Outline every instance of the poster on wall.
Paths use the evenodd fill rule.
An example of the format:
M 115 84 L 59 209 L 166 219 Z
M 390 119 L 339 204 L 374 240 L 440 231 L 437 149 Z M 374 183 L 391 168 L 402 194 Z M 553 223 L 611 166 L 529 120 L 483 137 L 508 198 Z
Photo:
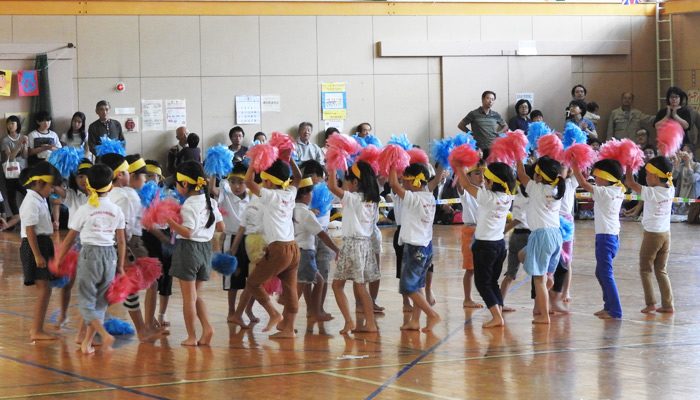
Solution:
M 261 98 L 261 112 L 281 112 L 281 100 L 280 95 L 262 95 Z
M 321 83 L 321 97 L 322 119 L 325 120 L 345 120 L 347 117 L 347 107 L 346 86 L 346 82 L 335 82 L 331 83 Z
M 34 96 L 38 96 L 39 94 L 38 75 L 36 70 L 21 70 L 17 72 L 18 86 L 18 90 L 19 96 L 23 97 Z
M 532 92 L 522 92 L 520 93 L 516 93 L 515 96 L 515 102 L 516 102 L 522 99 L 529 101 L 532 107 L 534 108 L 534 93 Z
M 163 104 L 162 100 L 142 100 L 142 131 L 163 131 Z
M 236 124 L 241 125 L 255 125 L 261 123 L 261 111 L 260 96 L 235 96 L 235 106 Z
M 11 96 L 12 76 L 12 70 L 0 70 L 0 96 Z
M 29 113 L 27 112 L 6 112 L 4 115 L 5 119 L 6 119 L 11 116 L 15 116 L 19 118 L 21 126 L 22 127 L 20 133 L 22 134 L 26 134 L 29 132 L 29 128 L 28 130 L 30 124 L 27 123 L 29 115 Z
M 186 126 L 186 99 L 165 99 L 166 117 L 166 130 L 174 130 L 181 126 Z

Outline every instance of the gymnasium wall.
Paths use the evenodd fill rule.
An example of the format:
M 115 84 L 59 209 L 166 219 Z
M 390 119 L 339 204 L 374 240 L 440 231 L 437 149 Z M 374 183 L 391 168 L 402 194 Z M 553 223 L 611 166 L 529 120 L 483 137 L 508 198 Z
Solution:
M 693 14 L 679 14 L 673 16 L 673 26 L 674 30 L 673 35 L 675 80 L 677 84 L 685 90 L 692 89 L 699 89 L 700 85 L 697 81 L 700 76 L 694 76 L 700 68 L 700 48 L 697 43 L 700 33 L 700 13 Z
M 384 58 L 375 56 L 376 43 L 383 40 L 457 41 L 480 40 L 591 40 L 622 39 L 631 41 L 630 56 L 572 56 L 569 82 L 558 89 L 564 95 L 535 94 L 538 104 L 567 101 L 572 84 L 583 83 L 589 90 L 588 99 L 599 102 L 603 116 L 601 132 L 605 131 L 608 111 L 619 105 L 620 92 L 632 90 L 637 96 L 637 106 L 648 113 L 655 111 L 654 17 L 625 15 L 603 16 L 447 16 L 443 15 L 395 16 L 147 16 L 0 15 L 0 44 L 76 43 L 74 60 L 62 60 L 53 65 L 73 77 L 73 84 L 55 84 L 53 92 L 55 131 L 64 131 L 73 110 L 82 110 L 93 121 L 95 101 L 105 98 L 115 107 L 134 107 L 140 112 L 140 99 L 187 99 L 188 129 L 203 136 L 203 146 L 228 141 L 226 134 L 234 124 L 234 96 L 239 95 L 280 94 L 281 113 L 263 113 L 261 125 L 245 126 L 247 142 L 255 131 L 281 130 L 293 133 L 298 122 L 308 119 L 321 132 L 320 82 L 347 81 L 348 115 L 344 129 L 347 134 L 359 123 L 367 120 L 384 141 L 392 134 L 406 132 L 415 143 L 425 146 L 432 139 L 456 133 L 457 120 L 444 122 L 440 57 Z M 128 150 L 164 158 L 167 147 L 174 143 L 174 134 L 165 131 L 128 134 Z M 550 73 L 544 65 L 517 75 L 522 88 L 542 86 Z M 30 104 L 26 98 L 0 99 L 0 116 Z M 511 117 L 514 93 L 500 93 L 495 108 L 505 116 Z M 480 105 L 480 92 L 491 87 L 481 87 L 478 76 L 474 76 L 473 92 L 465 94 L 473 100 L 464 113 Z M 562 114 L 545 116 L 556 126 L 561 124 Z M 118 94 L 113 88 L 118 81 L 126 83 L 126 91 Z M 29 68 L 34 61 L 20 61 Z M 567 104 L 557 105 L 551 109 L 563 109 Z

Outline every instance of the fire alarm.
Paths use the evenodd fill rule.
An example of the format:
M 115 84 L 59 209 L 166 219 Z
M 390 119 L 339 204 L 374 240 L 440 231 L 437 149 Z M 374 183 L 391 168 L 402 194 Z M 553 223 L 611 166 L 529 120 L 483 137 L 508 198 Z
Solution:
M 115 87 L 116 91 L 119 92 L 123 92 L 125 89 L 125 84 L 122 82 L 118 82 Z

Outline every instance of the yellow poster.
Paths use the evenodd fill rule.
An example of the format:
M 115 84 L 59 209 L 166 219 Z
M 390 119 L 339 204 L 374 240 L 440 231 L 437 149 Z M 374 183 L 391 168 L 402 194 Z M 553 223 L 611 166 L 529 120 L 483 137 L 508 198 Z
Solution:
M 11 96 L 12 70 L 0 70 L 0 96 Z

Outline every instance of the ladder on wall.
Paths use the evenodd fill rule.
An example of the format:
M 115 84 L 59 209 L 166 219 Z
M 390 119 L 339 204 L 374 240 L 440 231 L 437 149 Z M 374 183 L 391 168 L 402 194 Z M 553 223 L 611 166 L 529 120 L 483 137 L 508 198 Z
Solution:
M 657 72 L 657 95 L 660 109 L 666 106 L 666 91 L 669 87 L 674 85 L 673 34 L 672 15 L 664 13 L 666 0 L 657 0 L 656 5 L 656 50 Z

